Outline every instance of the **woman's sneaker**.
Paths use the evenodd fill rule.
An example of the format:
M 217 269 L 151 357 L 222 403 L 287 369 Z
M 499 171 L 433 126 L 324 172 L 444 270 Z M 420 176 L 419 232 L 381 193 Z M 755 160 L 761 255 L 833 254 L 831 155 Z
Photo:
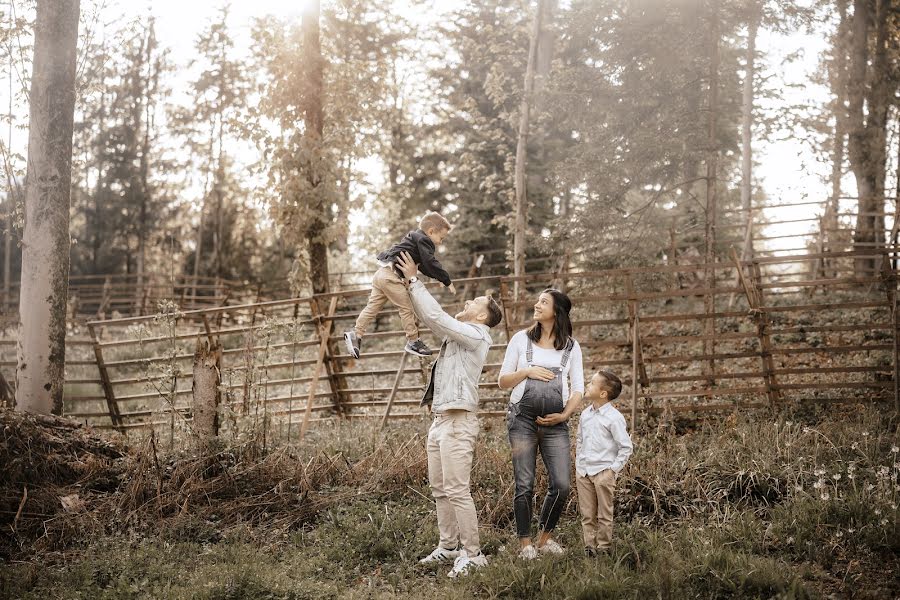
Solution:
M 562 555 L 565 554 L 565 549 L 559 544 L 555 540 L 549 539 L 544 545 L 539 547 L 538 551 L 542 554 Z
M 432 355 L 432 350 L 427 347 L 424 342 L 419 339 L 408 342 L 405 347 L 404 350 L 408 353 L 422 357 L 424 357 Z
M 538 552 L 533 545 L 529 545 L 522 548 L 519 554 L 519 558 L 525 560 L 533 560 L 538 558 Z
M 466 551 L 462 550 L 454 562 L 454 566 L 448 574 L 449 577 L 454 578 L 468 573 L 470 569 L 487 566 L 487 560 L 485 555 L 480 552 L 476 556 L 469 557 Z
M 356 332 L 351 330 L 344 333 L 343 335 L 348 353 L 351 356 L 356 359 L 360 359 L 360 339 Z
M 454 549 L 447 549 L 439 546 L 429 554 L 418 562 L 421 564 L 426 564 L 444 562 L 448 562 L 457 559 L 460 555 L 460 550 Z

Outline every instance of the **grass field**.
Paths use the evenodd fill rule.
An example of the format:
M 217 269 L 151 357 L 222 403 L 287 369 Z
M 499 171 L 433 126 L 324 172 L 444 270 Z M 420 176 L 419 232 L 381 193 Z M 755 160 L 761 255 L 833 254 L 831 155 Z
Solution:
M 449 566 L 421 568 L 416 561 L 437 543 L 436 522 L 425 475 L 424 422 L 395 424 L 381 437 L 369 427 L 357 424 L 316 430 L 300 448 L 266 450 L 255 440 L 211 454 L 160 454 L 149 444 L 135 445 L 125 456 L 62 479 L 36 481 L 37 465 L 4 474 L 30 473 L 33 502 L 47 502 L 30 510 L 58 511 L 52 519 L 19 519 L 14 535 L 4 516 L 4 563 L 0 571 L 0 596 L 8 598 L 499 598 L 799 598 L 814 597 L 894 598 L 900 596 L 900 510 L 900 441 L 897 418 L 878 408 L 860 406 L 733 416 L 720 421 L 680 423 L 678 433 L 637 432 L 635 455 L 618 482 L 614 551 L 594 560 L 582 556 L 576 505 L 571 498 L 558 531 L 568 555 L 525 563 L 516 558 L 511 509 L 511 469 L 502 421 L 486 421 L 477 452 L 473 489 L 490 566 L 460 580 L 446 578 Z M 53 499 L 77 489 L 81 504 L 65 513 Z M 7 436 L 0 450 L 12 451 L 14 441 Z

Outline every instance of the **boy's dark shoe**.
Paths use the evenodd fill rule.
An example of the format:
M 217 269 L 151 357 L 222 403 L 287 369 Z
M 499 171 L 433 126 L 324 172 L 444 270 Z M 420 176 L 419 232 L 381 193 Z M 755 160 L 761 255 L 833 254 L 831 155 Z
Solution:
M 351 356 L 356 359 L 360 359 L 360 337 L 352 330 L 344 333 L 343 335 L 348 353 Z
M 405 347 L 404 350 L 408 353 L 422 357 L 430 356 L 433 352 L 419 339 L 417 340 L 408 342 Z
M 595 548 L 589 547 L 585 547 L 584 550 L 585 556 L 590 557 L 588 558 L 593 558 L 597 556 L 597 551 Z

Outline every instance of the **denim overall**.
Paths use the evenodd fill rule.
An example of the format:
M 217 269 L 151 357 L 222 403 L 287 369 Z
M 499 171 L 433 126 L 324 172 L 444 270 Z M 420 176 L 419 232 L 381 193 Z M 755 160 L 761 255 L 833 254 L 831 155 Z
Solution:
M 508 433 L 511 447 L 515 484 L 514 510 L 518 537 L 525 538 L 531 536 L 532 502 L 534 487 L 537 451 L 539 450 L 548 474 L 549 486 L 540 512 L 539 531 L 548 531 L 555 529 L 570 489 L 570 472 L 571 468 L 570 441 L 568 425 L 565 421 L 554 426 L 541 426 L 536 423 L 535 418 L 564 411 L 563 384 L 563 374 L 575 342 L 570 338 L 562 355 L 560 367 L 547 368 L 555 373 L 555 378 L 548 382 L 527 378 L 523 395 L 519 402 L 510 404 L 507 419 Z M 526 358 L 529 367 L 533 366 L 533 347 L 531 339 L 527 337 Z

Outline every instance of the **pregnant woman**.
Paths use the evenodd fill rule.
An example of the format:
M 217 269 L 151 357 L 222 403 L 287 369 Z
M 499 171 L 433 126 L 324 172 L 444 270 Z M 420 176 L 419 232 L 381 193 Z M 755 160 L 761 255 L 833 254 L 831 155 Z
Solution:
M 514 514 L 521 547 L 519 556 L 524 559 L 535 559 L 539 553 L 561 554 L 565 551 L 552 537 L 570 489 L 571 456 L 567 419 L 579 405 L 584 391 L 584 380 L 581 348 L 572 336 L 572 327 L 569 315 L 572 304 L 567 295 L 556 289 L 547 289 L 541 293 L 534 307 L 533 324 L 529 329 L 518 332 L 510 340 L 499 376 L 499 388 L 512 390 L 507 416 L 507 423 L 515 482 Z M 548 473 L 549 485 L 540 513 L 536 549 L 531 537 L 532 503 L 535 480 L 536 458 L 539 450 Z

